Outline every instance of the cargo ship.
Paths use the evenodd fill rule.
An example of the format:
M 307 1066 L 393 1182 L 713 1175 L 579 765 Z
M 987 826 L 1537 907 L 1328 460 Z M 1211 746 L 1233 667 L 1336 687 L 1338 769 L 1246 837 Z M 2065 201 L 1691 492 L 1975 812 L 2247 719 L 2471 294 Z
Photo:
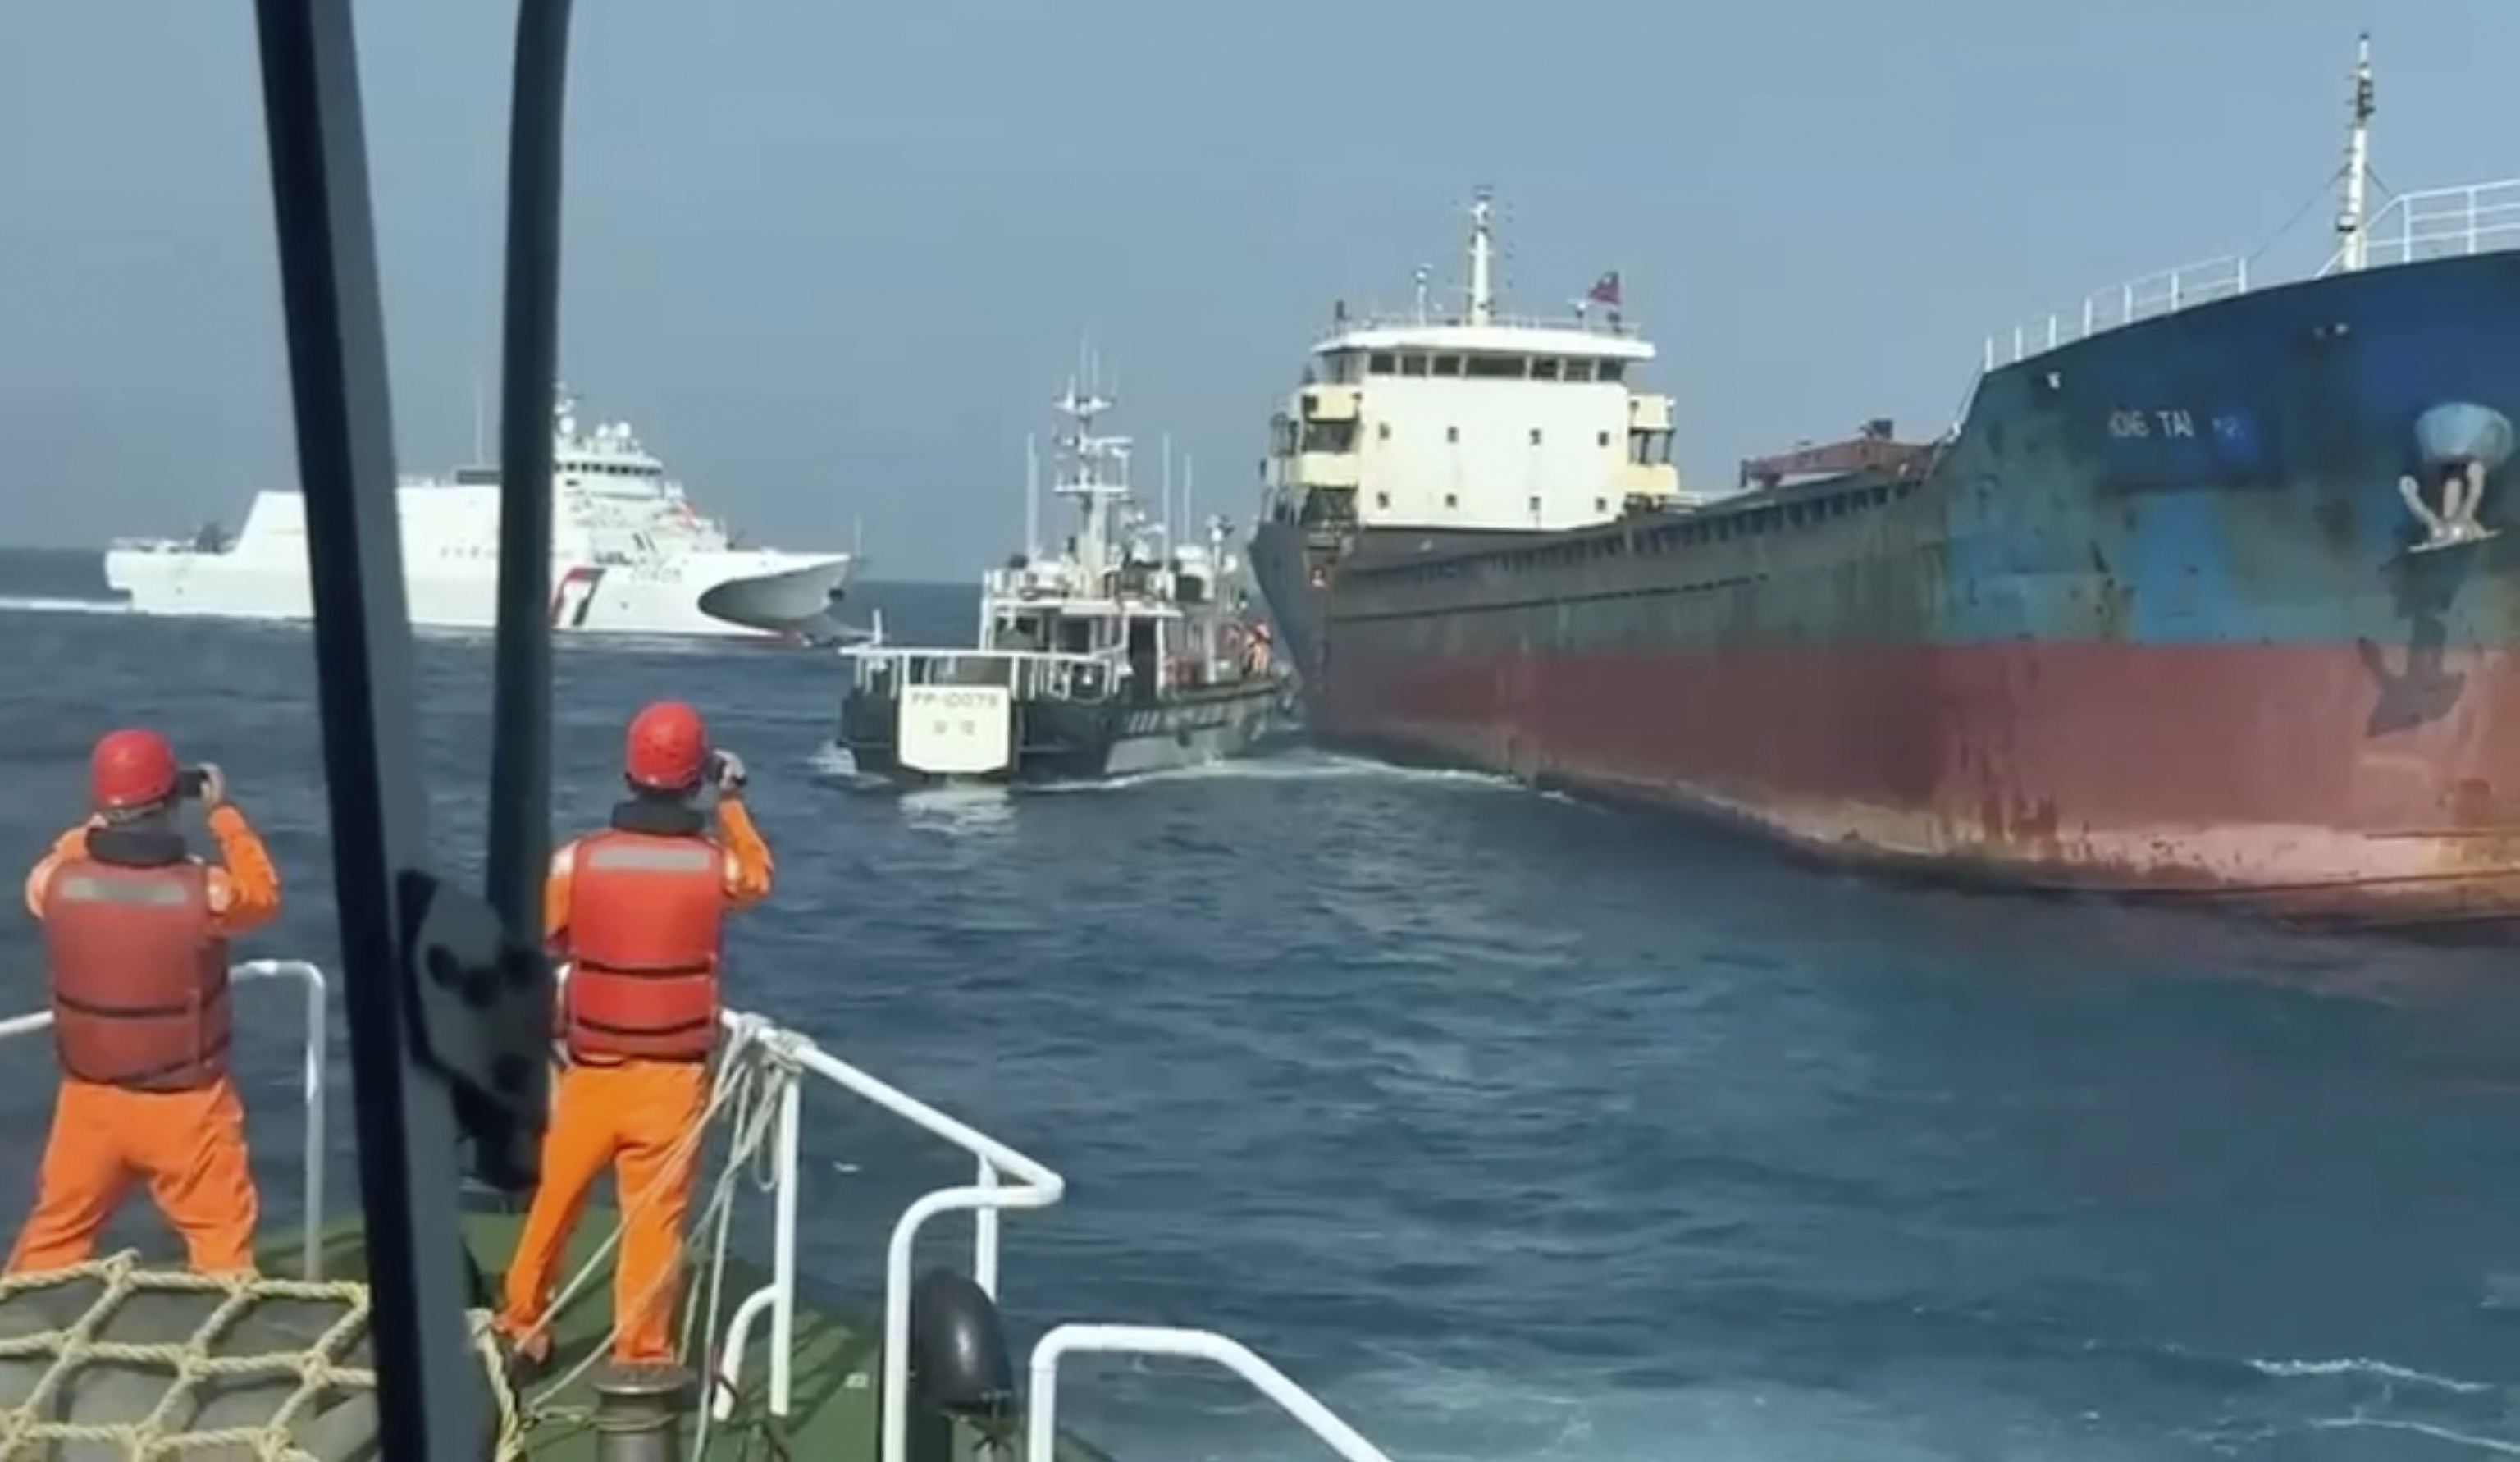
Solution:
M 1398 320 L 1335 319 L 1275 419 L 1252 562 L 1319 740 L 1396 757 L 1437 760 L 1725 819 L 1831 859 L 2019 888 L 2230 902 L 2319 926 L 2416 926 L 2508 919 L 2520 905 L 2520 533 L 2505 533 L 2520 353 L 2520 180 L 2403 195 L 2366 217 L 2371 83 L 2367 39 L 2353 72 L 2335 253 L 2311 277 L 2267 282 L 2236 258 L 2153 276 L 1990 342 L 1971 396 L 1952 430 L 1912 443 L 1877 420 L 1844 440 L 1748 462 L 1721 493 L 1687 491 L 1671 466 L 1672 402 L 1637 388 L 1652 347 L 1619 316 L 1615 274 L 1568 321 L 1516 321 L 1495 310 L 1489 207 L 1473 206 L 1465 309 L 1417 311 Z

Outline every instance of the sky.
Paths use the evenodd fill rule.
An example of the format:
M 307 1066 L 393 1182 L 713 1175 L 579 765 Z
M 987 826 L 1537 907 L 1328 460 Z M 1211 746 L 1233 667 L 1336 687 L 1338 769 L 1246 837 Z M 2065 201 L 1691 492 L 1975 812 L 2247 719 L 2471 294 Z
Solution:
M 2509 1 L 2124 0 L 2092 7 L 1940 0 L 1891 7 L 1833 0 L 1563 0 L 1558 4 L 942 0 L 926 7 L 798 0 L 580 0 L 572 64 L 562 328 L 563 376 L 596 415 L 627 418 L 705 507 L 779 547 L 844 548 L 861 528 L 872 576 L 964 579 L 1012 548 L 1022 532 L 1023 453 L 1090 334 L 1150 486 L 1159 436 L 1194 460 L 1201 506 L 1248 518 L 1268 418 L 1339 300 L 1403 306 L 1418 264 L 1457 285 L 1471 190 L 1497 192 L 1506 307 L 1554 313 L 1609 268 L 1661 355 L 1647 379 L 1676 398 L 1684 478 L 1729 485 L 1736 461 L 1889 415 L 1919 437 L 1945 428 L 1965 399 L 1986 337 L 2136 276 L 2228 252 L 2254 255 L 2257 278 L 2314 268 L 2326 251 L 2355 33 L 2375 25 L 2375 174 L 2392 191 L 2520 177 L 2510 79 L 2520 13 Z M 240 519 L 253 491 L 294 480 L 250 7 L 240 0 L 84 0 L 14 8 L 0 73 L 0 541 L 74 546 Z M 445 468 L 471 456 L 476 388 L 495 391 L 511 3 L 401 0 L 357 7 L 401 469 Z

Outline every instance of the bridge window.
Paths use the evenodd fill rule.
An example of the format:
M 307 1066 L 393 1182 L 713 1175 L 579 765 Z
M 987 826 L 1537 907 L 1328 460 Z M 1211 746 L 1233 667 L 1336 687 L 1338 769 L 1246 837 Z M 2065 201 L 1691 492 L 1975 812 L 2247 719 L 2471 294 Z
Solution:
M 1485 354 L 1472 354 L 1465 358 L 1465 376 L 1478 379 L 1522 379 L 1526 369 L 1526 358 L 1518 355 Z
M 1625 361 L 1613 359 L 1596 361 L 1595 380 L 1605 383 L 1618 383 L 1624 379 Z
M 1344 453 L 1354 451 L 1356 443 L 1356 423 L 1349 421 L 1335 422 L 1309 422 L 1304 425 L 1300 445 L 1303 452 Z
M 1431 374 L 1436 377 L 1459 377 L 1462 373 L 1462 359 L 1459 355 L 1439 354 L 1431 359 Z
M 1584 383 L 1594 380 L 1593 362 L 1588 359 L 1567 359 L 1563 364 L 1562 380 L 1572 383 Z
M 1374 352 L 1370 359 L 1370 373 L 1378 376 L 1388 376 L 1396 373 L 1396 356 L 1390 352 Z
M 1362 378 L 1362 358 L 1358 351 L 1347 350 L 1332 352 L 1326 362 L 1328 384 L 1353 384 Z
M 1424 377 L 1428 372 L 1428 358 L 1424 353 L 1412 351 L 1403 353 L 1400 358 L 1400 374 L 1405 377 Z
M 1534 357 L 1530 363 L 1530 377 L 1534 380 L 1557 380 L 1559 375 L 1560 360 L 1551 357 Z

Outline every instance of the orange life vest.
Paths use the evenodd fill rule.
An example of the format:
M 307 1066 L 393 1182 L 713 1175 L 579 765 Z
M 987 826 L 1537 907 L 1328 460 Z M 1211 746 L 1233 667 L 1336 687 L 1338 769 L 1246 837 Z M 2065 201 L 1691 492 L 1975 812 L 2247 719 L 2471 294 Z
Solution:
M 43 937 L 49 969 L 58 1058 L 66 1074 L 82 1080 L 144 1090 L 173 1091 L 206 1086 L 226 1074 L 231 1033 L 227 942 L 218 937 L 208 895 L 207 869 L 189 860 L 152 867 L 125 866 L 89 857 L 67 862 L 54 871 L 44 889 Z
M 723 849 L 702 836 L 662 836 L 615 829 L 581 839 L 573 852 L 566 952 L 574 966 L 567 986 L 567 1045 L 572 1058 L 602 1064 L 625 1060 L 704 1061 L 714 1048 L 719 1017 L 719 963 L 726 899 L 722 872 Z

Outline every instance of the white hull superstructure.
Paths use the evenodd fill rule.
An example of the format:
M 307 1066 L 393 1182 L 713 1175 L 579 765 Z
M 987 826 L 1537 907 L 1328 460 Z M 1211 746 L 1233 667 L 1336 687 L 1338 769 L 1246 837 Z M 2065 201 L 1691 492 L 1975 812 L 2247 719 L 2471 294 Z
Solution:
M 698 515 L 659 462 L 618 422 L 581 430 L 573 401 L 562 396 L 555 425 L 552 624 L 558 634 L 762 639 L 835 639 L 842 631 L 832 614 L 854 566 L 848 553 L 802 553 L 737 547 L 721 524 Z M 229 542 L 210 530 L 192 540 L 119 540 L 105 555 L 106 581 L 144 615 L 272 620 L 312 619 L 302 499 L 294 490 L 258 492 L 241 531 Z M 471 468 L 446 477 L 407 479 L 397 493 L 410 619 L 416 627 L 485 631 L 495 626 L 500 487 L 496 469 Z

